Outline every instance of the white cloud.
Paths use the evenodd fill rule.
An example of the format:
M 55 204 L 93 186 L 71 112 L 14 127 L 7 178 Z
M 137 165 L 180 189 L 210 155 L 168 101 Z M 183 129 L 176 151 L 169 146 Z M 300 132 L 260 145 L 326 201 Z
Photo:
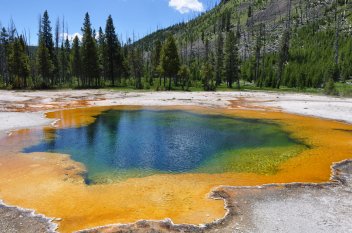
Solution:
M 198 0 L 170 0 L 169 2 L 169 6 L 176 9 L 178 11 L 182 14 L 187 13 L 188 13 L 191 11 L 200 12 L 204 11 L 204 8 L 203 3 Z
M 61 38 L 66 40 L 67 37 L 69 40 L 69 41 L 73 41 L 73 39 L 77 36 L 80 41 L 81 41 L 83 36 L 79 33 L 77 31 L 76 33 L 70 34 L 65 33 L 61 33 L 60 36 Z

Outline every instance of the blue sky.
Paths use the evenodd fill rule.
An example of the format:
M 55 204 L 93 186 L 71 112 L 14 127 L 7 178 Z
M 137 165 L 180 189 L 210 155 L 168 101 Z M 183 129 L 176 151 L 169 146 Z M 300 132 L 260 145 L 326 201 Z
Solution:
M 139 38 L 159 28 L 166 27 L 178 22 L 191 19 L 201 12 L 214 5 L 215 0 L 0 0 L 1 11 L 0 16 L 0 23 L 6 28 L 12 18 L 19 32 L 30 31 L 31 39 L 31 44 L 36 44 L 37 40 L 38 22 L 39 15 L 48 10 L 53 29 L 57 17 L 60 17 L 60 21 L 64 17 L 68 27 L 69 36 L 80 32 L 85 12 L 90 13 L 92 23 L 94 28 L 98 29 L 99 26 L 105 27 L 106 18 L 110 14 L 112 15 L 117 32 L 124 40 L 128 36 L 132 37 L 133 33 Z

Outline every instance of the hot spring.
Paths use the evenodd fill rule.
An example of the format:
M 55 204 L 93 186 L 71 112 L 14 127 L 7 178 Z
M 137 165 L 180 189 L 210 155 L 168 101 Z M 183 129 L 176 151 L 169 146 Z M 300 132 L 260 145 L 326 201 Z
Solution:
M 294 139 L 277 124 L 262 120 L 228 117 L 220 115 L 207 115 L 178 110 L 107 110 L 98 115 L 93 123 L 79 127 L 56 129 L 52 132 L 53 136 L 48 139 L 44 138 L 39 144 L 28 147 L 23 150 L 27 153 L 36 152 L 45 152 L 65 154 L 69 154 L 73 160 L 84 164 L 87 170 L 86 184 L 114 182 L 133 177 L 142 177 L 157 174 L 169 173 L 173 174 L 184 173 L 208 173 L 213 174 L 231 172 L 251 172 L 263 174 L 272 174 L 277 172 L 279 164 L 302 151 L 306 146 Z
M 349 158 L 352 150 L 351 137 L 352 126 L 339 122 L 289 114 L 284 112 L 209 108 L 190 106 L 151 107 L 135 106 L 117 106 L 115 107 L 92 107 L 49 112 L 46 116 L 51 119 L 60 119 L 53 125 L 17 131 L 6 137 L 0 139 L 0 199 L 8 204 L 34 210 L 49 217 L 59 218 L 59 231 L 65 233 L 98 226 L 117 223 L 130 223 L 143 219 L 162 220 L 169 217 L 176 224 L 204 224 L 225 217 L 224 200 L 214 200 L 208 196 L 220 186 L 251 186 L 276 183 L 311 182 L 316 183 L 329 181 L 331 173 L 331 164 Z

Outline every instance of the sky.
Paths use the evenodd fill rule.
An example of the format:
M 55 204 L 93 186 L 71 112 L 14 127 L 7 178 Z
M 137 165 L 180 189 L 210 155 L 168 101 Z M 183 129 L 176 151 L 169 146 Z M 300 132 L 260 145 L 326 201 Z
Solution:
M 65 18 L 65 33 L 68 28 L 68 32 L 69 38 L 76 34 L 80 35 L 85 13 L 89 12 L 93 28 L 97 30 L 100 26 L 104 29 L 108 15 L 112 15 L 117 33 L 124 42 L 128 36 L 132 38 L 134 33 L 136 39 L 140 38 L 155 30 L 169 26 L 179 22 L 186 21 L 192 18 L 210 8 L 214 5 L 215 0 L 58 0 L 0 0 L 0 25 L 7 27 L 12 19 L 19 33 L 26 31 L 26 35 L 30 35 L 30 44 L 37 44 L 38 21 L 39 17 L 47 9 L 49 14 L 53 29 L 58 16 L 61 22 Z

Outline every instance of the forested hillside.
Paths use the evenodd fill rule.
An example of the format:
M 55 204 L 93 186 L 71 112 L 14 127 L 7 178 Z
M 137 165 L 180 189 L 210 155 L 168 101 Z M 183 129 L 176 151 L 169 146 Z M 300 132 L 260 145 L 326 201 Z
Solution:
M 266 87 L 278 88 L 282 86 L 302 89 L 307 88 L 322 88 L 326 87 L 333 88 L 331 79 L 336 82 L 350 82 L 352 74 L 352 18 L 352 1 L 342 0 L 338 1 L 332 0 L 319 1 L 315 0 L 306 1 L 300 0 L 278 0 L 248 1 L 224 0 L 215 8 L 188 23 L 182 23 L 163 30 L 158 31 L 140 40 L 136 44 L 144 48 L 149 48 L 157 40 L 163 41 L 168 34 L 174 35 L 180 50 L 182 61 L 192 68 L 193 72 L 200 74 L 201 65 L 209 53 L 213 58 L 214 77 L 219 84 L 226 76 L 223 72 L 223 64 L 226 53 L 224 46 L 224 41 L 228 33 L 233 31 L 236 35 L 240 70 L 238 75 L 241 79 L 252 83 L 259 88 Z
M 345 0 L 222 0 L 217 6 L 188 22 L 184 22 L 155 32 L 135 42 L 130 39 L 122 44 L 118 39 L 112 19 L 109 15 L 104 28 L 92 29 L 89 14 L 84 17 L 82 31 L 83 36 L 81 40 L 77 37 L 72 40 L 60 37 L 61 31 L 66 32 L 58 19 L 53 27 L 48 12 L 44 12 L 39 23 L 39 36 L 38 47 L 28 47 L 26 36 L 19 34 L 13 24 L 2 28 L 0 40 L 0 87 L 11 89 L 63 88 L 67 87 L 80 88 L 91 88 L 108 87 L 165 90 L 197 90 L 202 89 L 208 91 L 226 88 L 240 88 L 243 84 L 251 88 L 290 88 L 303 90 L 307 88 L 325 89 L 327 94 L 338 94 L 335 85 L 344 87 L 346 91 L 339 93 L 352 95 L 351 81 L 352 70 L 352 1 Z

